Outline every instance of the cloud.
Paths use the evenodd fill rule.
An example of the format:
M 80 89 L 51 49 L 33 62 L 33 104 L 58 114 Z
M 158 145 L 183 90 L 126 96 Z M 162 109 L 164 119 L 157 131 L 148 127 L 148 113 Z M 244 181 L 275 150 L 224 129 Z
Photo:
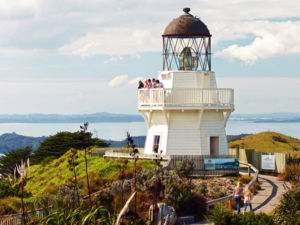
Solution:
M 116 0 L 106 1 L 62 0 L 0 0 L 0 49 L 15 49 L 9 55 L 31 55 L 35 49 L 41 49 L 41 54 L 64 55 L 72 55 L 84 57 L 99 55 L 107 55 L 112 57 L 106 63 L 117 60 L 125 55 L 136 55 L 146 52 L 158 52 L 162 50 L 161 34 L 168 23 L 174 18 L 181 14 L 182 0 L 151 1 L 125 0 L 121 2 Z M 225 46 L 224 51 L 217 52 L 221 56 L 240 59 L 248 63 L 252 63 L 259 59 L 270 57 L 279 54 L 292 54 L 293 50 L 286 51 L 287 41 L 283 40 L 284 36 L 279 34 L 279 29 L 283 33 L 300 26 L 297 21 L 291 21 L 288 26 L 281 26 L 271 20 L 275 18 L 285 21 L 289 18 L 299 17 L 300 2 L 293 0 L 282 1 L 278 0 L 267 0 L 263 1 L 253 0 L 204 1 L 192 0 L 189 4 L 192 14 L 199 16 L 207 25 L 213 35 L 212 43 L 214 47 L 222 41 L 231 40 L 237 41 L 236 45 Z M 249 34 L 253 34 L 255 39 L 251 44 L 243 46 L 239 44 L 240 39 L 247 38 Z M 258 19 L 270 24 L 265 27 L 259 24 Z M 253 30 L 253 26 L 258 27 L 259 34 Z M 275 49 L 266 47 L 274 44 Z M 278 28 L 278 29 L 270 29 L 270 25 Z M 298 29 L 296 33 L 291 35 L 298 37 Z M 298 44 L 293 38 L 292 43 Z M 260 49 L 265 53 L 261 56 Z
M 110 81 L 109 84 L 110 87 L 119 87 L 124 85 L 124 84 L 128 82 L 128 76 L 126 75 L 120 75 L 118 76 L 117 76 Z
M 111 87 L 121 87 L 126 85 L 128 86 L 137 85 L 137 84 L 139 80 L 143 80 L 143 78 L 142 77 L 138 77 L 131 79 L 129 79 L 127 75 L 120 75 L 115 77 L 107 84 Z
M 82 37 L 70 43 L 63 46 L 58 49 L 59 54 L 74 55 L 78 55 L 82 57 L 86 57 L 100 54 L 115 55 L 119 56 L 122 55 L 129 55 L 133 54 L 136 55 L 140 52 L 148 52 L 159 51 L 161 48 L 160 39 L 160 35 L 152 36 L 148 30 L 144 30 L 123 28 L 118 27 L 113 29 L 103 30 L 96 32 L 89 32 Z
M 240 24 L 239 33 L 245 35 L 250 33 L 256 36 L 254 40 L 249 44 L 244 46 L 240 46 L 236 44 L 228 46 L 228 47 L 222 50 L 218 51 L 215 55 L 223 58 L 230 59 L 238 59 L 248 64 L 252 64 L 260 59 L 264 59 L 276 56 L 279 56 L 291 54 L 300 54 L 300 21 L 292 22 L 291 21 L 285 22 L 256 21 L 255 21 L 250 22 L 245 22 Z

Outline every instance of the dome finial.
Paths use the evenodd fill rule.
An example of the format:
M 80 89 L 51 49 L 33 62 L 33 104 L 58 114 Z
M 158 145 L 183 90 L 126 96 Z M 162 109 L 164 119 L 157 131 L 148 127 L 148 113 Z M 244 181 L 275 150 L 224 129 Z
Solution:
M 186 7 L 187 8 L 183 8 L 183 11 L 188 14 L 189 13 L 191 9 Z

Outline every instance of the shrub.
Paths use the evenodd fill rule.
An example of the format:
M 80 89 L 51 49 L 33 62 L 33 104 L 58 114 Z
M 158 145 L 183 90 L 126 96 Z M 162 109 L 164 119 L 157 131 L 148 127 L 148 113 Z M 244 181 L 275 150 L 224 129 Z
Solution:
M 252 179 L 252 177 L 247 175 L 242 175 L 244 176 L 239 177 L 238 181 L 242 183 L 243 184 L 248 184 Z
M 246 214 L 246 215 L 239 214 L 239 215 L 233 213 L 221 205 L 216 205 L 210 212 L 209 219 L 216 224 L 221 225 L 242 225 L 246 224 L 257 225 L 276 225 L 271 217 L 263 213 L 255 214 L 251 212 Z
M 177 162 L 176 166 L 176 170 L 179 175 L 184 177 L 188 177 L 193 170 L 195 169 L 195 165 L 193 161 L 189 159 L 185 159 L 180 162 Z
M 296 188 L 298 189 L 291 190 L 284 194 L 281 199 L 280 204 L 275 210 L 274 213 L 274 219 L 277 224 L 288 225 L 299 225 L 300 223 L 300 188 Z
M 12 196 L 16 196 L 20 197 L 19 189 L 18 185 L 11 185 L 8 181 L 7 179 L 0 179 L 0 198 L 2 198 Z M 30 197 L 33 195 L 29 192 L 25 191 L 24 190 L 23 195 L 25 198 Z
M 200 219 L 204 217 L 206 214 L 206 200 L 201 194 L 193 192 L 191 186 L 183 182 L 173 182 L 175 183 L 170 183 L 166 185 L 164 193 L 165 197 L 165 200 L 168 205 L 173 206 L 178 216 L 183 216 L 190 215 L 195 216 L 196 219 Z
M 208 189 L 206 184 L 204 182 L 203 184 L 197 187 L 196 192 L 202 194 L 200 195 L 204 195 L 204 196 L 208 193 Z
M 283 143 L 287 143 L 287 140 L 279 136 L 272 136 L 272 139 L 275 141 Z
M 285 171 L 279 175 L 279 178 L 282 180 L 288 181 L 292 183 L 297 186 L 299 186 L 300 184 L 300 163 L 296 164 L 294 164 L 286 165 L 285 170 Z

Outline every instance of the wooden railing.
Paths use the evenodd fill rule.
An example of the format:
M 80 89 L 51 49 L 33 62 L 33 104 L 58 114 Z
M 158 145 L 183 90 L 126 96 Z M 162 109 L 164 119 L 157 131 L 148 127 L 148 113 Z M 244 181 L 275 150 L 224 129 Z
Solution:
M 0 216 L 0 225 L 21 225 L 22 223 L 22 215 L 21 213 L 19 214 L 11 214 Z M 27 212 L 27 219 L 30 218 L 35 217 L 42 218 L 43 216 L 43 209 L 39 209 L 32 212 Z
M 105 158 L 124 158 L 133 159 L 135 158 L 128 153 L 116 152 L 114 152 L 106 151 L 104 155 L 102 156 Z M 138 159 L 148 159 L 153 160 L 158 158 L 162 158 L 163 161 L 169 161 L 170 159 L 170 157 L 166 155 L 156 154 L 138 154 Z
M 234 96 L 233 89 L 170 89 L 166 89 L 157 88 L 153 89 L 139 89 L 138 96 L 139 108 L 148 107 L 188 107 L 195 108 L 193 107 L 218 108 L 230 108 L 230 109 L 234 107 Z
M 253 187 L 255 183 L 257 181 L 259 172 L 255 167 L 250 164 L 242 162 L 238 162 L 241 164 L 239 165 L 243 165 L 247 167 L 248 167 L 248 171 L 250 171 L 252 169 L 255 173 L 252 179 L 247 185 L 250 191 L 252 186 Z M 233 199 L 233 193 L 229 195 L 221 198 L 212 200 L 207 202 L 207 203 L 208 208 L 210 206 L 216 205 L 216 204 L 225 202 L 230 200 Z M 254 188 L 253 188 L 253 192 L 254 192 Z

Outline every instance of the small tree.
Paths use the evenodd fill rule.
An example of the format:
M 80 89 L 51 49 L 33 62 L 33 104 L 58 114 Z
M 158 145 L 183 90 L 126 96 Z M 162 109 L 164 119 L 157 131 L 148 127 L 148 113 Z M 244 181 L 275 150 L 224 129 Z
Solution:
M 134 159 L 134 191 L 136 194 L 137 190 L 137 161 L 139 157 L 139 155 L 138 157 L 139 152 L 134 143 L 133 139 L 129 133 L 128 131 L 127 134 L 127 140 L 126 142 L 127 144 L 132 150 L 130 154 Z M 134 202 L 135 218 L 135 222 L 136 220 L 137 210 L 136 205 L 137 207 L 137 193 L 134 198 Z
M 161 171 L 162 173 L 162 168 L 161 161 L 162 163 L 162 158 L 161 154 L 162 152 L 161 150 L 160 154 L 155 156 L 156 157 L 154 160 L 156 164 L 155 174 L 155 178 L 151 184 L 150 185 L 150 190 L 151 196 L 153 200 L 153 218 L 149 218 L 150 220 L 150 224 L 157 224 L 158 220 L 158 210 L 159 212 L 158 204 L 158 200 L 160 199 L 162 191 L 166 188 L 165 187 L 162 182 L 162 178 L 160 175 Z
M 18 176 L 19 191 L 21 195 L 21 199 L 22 217 L 22 224 L 25 225 L 26 225 L 25 211 L 23 197 L 24 199 L 23 192 L 24 194 L 24 189 L 26 185 L 27 180 L 27 176 L 28 176 L 30 172 L 30 168 L 29 159 L 28 157 L 27 162 L 28 173 L 26 171 L 26 164 L 25 164 L 22 159 L 21 162 L 18 166 L 18 163 L 15 168 L 14 175 L 14 176 L 16 180 Z
M 85 167 L 86 177 L 88 193 L 89 205 L 90 209 L 92 206 L 91 195 L 89 179 L 88 170 L 88 165 L 87 154 L 89 149 L 87 149 L 91 146 L 90 143 L 87 142 L 88 135 L 87 131 L 88 127 L 88 122 L 87 122 L 82 125 L 84 126 L 80 126 L 81 140 L 82 138 L 81 148 L 85 149 L 84 150 Z
M 74 193 L 76 193 L 76 199 L 78 206 L 80 203 L 79 190 L 78 185 L 76 169 L 76 166 L 78 166 L 78 162 L 76 161 L 78 158 L 78 153 L 76 149 L 72 148 L 71 151 L 71 153 L 68 160 L 68 167 L 71 172 L 73 172 L 74 180 L 75 181 L 71 180 L 71 181 L 73 184 L 74 189 Z
M 124 203 L 124 187 L 125 173 L 126 167 L 127 169 L 128 160 L 118 160 L 118 167 L 120 171 L 119 176 L 118 178 L 121 179 L 121 196 L 122 206 Z

